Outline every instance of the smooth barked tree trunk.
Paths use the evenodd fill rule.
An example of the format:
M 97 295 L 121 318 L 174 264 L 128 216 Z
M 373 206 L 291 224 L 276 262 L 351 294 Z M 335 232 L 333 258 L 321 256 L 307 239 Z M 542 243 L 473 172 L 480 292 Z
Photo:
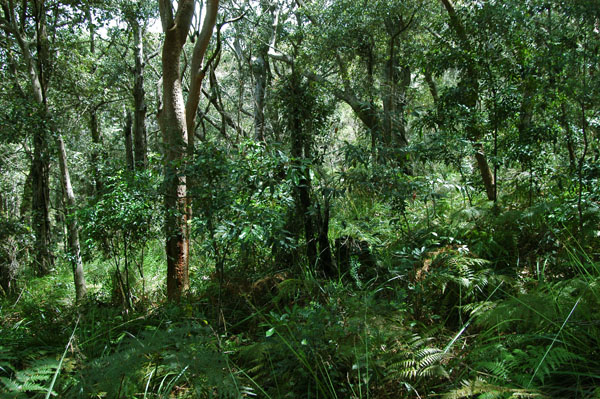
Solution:
M 163 106 L 159 116 L 159 122 L 165 146 L 165 222 L 167 269 L 167 295 L 170 300 L 177 300 L 189 287 L 188 264 L 188 238 L 186 232 L 187 219 L 186 210 L 186 181 L 182 167 L 187 147 L 188 135 L 185 119 L 185 110 L 179 66 L 179 61 L 193 13 L 194 1 L 181 1 L 178 14 L 186 5 L 191 8 L 188 24 L 171 26 L 165 33 L 162 55 L 163 88 Z M 182 33 L 179 29 L 186 29 Z
M 65 216 L 67 224 L 68 240 L 68 257 L 73 269 L 74 282 L 77 302 L 81 301 L 85 298 L 87 291 L 80 248 L 79 236 L 77 219 L 74 211 L 76 206 L 76 200 L 71 184 L 67 161 L 66 151 L 62 135 L 59 134 L 57 138 L 60 171 L 61 173 L 61 180 L 63 187 L 65 207 Z
M 165 149 L 165 222 L 167 269 L 167 297 L 171 300 L 178 300 L 189 287 L 189 240 L 188 217 L 189 207 L 185 172 L 186 154 L 193 151 L 187 140 L 191 137 L 193 147 L 194 122 L 199 100 L 204 72 L 202 61 L 215 25 L 219 0 L 207 0 L 204 21 L 193 52 L 190 75 L 190 89 L 186 105 L 183 96 L 180 62 L 182 52 L 191 24 L 195 9 L 195 0 L 179 0 L 175 14 L 170 0 L 159 0 L 159 6 L 163 31 L 165 35 L 162 51 L 162 102 L 158 114 L 159 125 L 162 133 Z

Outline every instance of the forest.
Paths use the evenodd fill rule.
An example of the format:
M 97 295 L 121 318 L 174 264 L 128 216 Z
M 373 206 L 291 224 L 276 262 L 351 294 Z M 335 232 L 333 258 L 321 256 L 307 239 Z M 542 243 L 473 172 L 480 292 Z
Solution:
M 0 0 L 0 398 L 260 398 L 383 399 L 600 398 L 600 0 Z

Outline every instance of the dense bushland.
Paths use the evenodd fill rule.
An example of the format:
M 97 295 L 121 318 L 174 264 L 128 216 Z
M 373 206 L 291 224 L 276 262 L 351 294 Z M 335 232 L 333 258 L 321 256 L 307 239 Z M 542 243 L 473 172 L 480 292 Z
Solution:
M 82 1 L 0 1 L 0 352 L 0 398 L 432 398 L 600 398 L 600 145 L 599 136 L 600 6 L 588 1 L 517 0 L 464 2 L 314 0 L 308 1 Z
M 193 289 L 179 304 L 164 304 L 164 258 L 158 240 L 144 243 L 142 274 L 132 267 L 127 302 L 123 302 L 122 281 L 115 277 L 119 262 L 127 262 L 124 254 L 96 253 L 89 267 L 90 298 L 77 308 L 71 302 L 72 284 L 68 265 L 60 260 L 57 275 L 34 279 L 26 275 L 20 276 L 17 292 L 2 302 L 2 381 L 4 393 L 18 397 L 47 392 L 55 373 L 60 373 L 52 389 L 63 397 L 208 397 L 212 396 L 307 397 L 410 397 L 440 395 L 450 398 L 488 396 L 501 397 L 594 397 L 598 363 L 598 273 L 595 240 L 585 244 L 572 234 L 567 221 L 576 219 L 576 209 L 549 194 L 537 203 L 517 210 L 511 197 L 494 205 L 475 197 L 472 205 L 456 187 L 455 174 L 438 175 L 439 190 L 407 200 L 401 212 L 376 188 L 341 192 L 332 202 L 332 235 L 363 240 L 374 262 L 361 263 L 361 252 L 352 252 L 348 268 L 330 279 L 300 260 L 295 267 L 278 263 L 277 244 L 294 253 L 303 244 L 287 239 L 283 226 L 277 224 L 292 188 L 249 190 L 245 179 L 253 165 L 264 174 L 266 163 L 277 169 L 282 161 L 277 154 L 246 148 L 234 157 L 222 157 L 215 151 L 203 158 L 213 172 L 211 191 L 217 198 L 238 197 L 234 208 L 216 203 L 206 211 L 206 225 L 200 225 L 192 250 L 203 254 L 193 268 Z M 585 210 L 592 218 L 600 215 L 594 204 Z M 579 236 L 595 234 L 594 230 L 577 232 Z M 231 161 L 241 155 L 238 170 Z

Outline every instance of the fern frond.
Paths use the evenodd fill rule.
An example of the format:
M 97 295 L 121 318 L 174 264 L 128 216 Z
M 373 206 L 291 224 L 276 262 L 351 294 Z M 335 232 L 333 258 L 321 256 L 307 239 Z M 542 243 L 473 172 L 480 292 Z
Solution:
M 498 359 L 493 361 L 483 362 L 477 364 L 477 369 L 483 371 L 488 375 L 489 375 L 491 380 L 497 383 L 507 382 L 511 380 L 511 374 L 515 369 L 515 362 L 510 359 Z
M 52 359 L 43 359 L 33 363 L 31 366 L 23 370 L 19 370 L 15 372 L 12 378 L 0 377 L 0 382 L 4 387 L 5 391 L 12 394 L 25 393 L 33 393 L 46 392 L 47 388 L 43 385 L 51 379 L 58 366 L 57 360 Z
M 406 369 L 413 368 L 417 365 L 417 361 L 414 359 L 407 359 L 399 362 L 390 364 L 389 367 L 391 369 Z
M 442 396 L 443 399 L 456 399 L 471 398 L 476 396 L 481 399 L 504 398 L 514 399 L 521 398 L 543 398 L 544 396 L 535 390 L 519 389 L 492 384 L 482 379 L 478 378 L 472 381 L 462 381 L 462 387 L 449 391 Z
M 426 377 L 441 377 L 447 379 L 451 377 L 444 367 L 438 364 L 430 366 L 429 366 L 425 368 L 421 371 L 421 376 Z
M 428 354 L 420 359 L 418 365 L 419 368 L 425 368 L 430 366 L 434 364 L 438 364 L 444 359 L 445 355 L 443 351 L 436 349 L 436 352 Z
M 8 349 L 1 346 L 0 347 L 0 371 L 6 374 L 10 374 L 15 371 L 12 365 L 12 363 L 16 358 Z
M 435 347 L 427 346 L 433 340 L 431 338 L 414 335 L 408 341 L 407 346 L 404 346 L 396 353 L 396 357 L 400 357 L 399 361 L 395 359 L 388 365 L 388 379 L 413 380 L 428 377 L 435 377 L 448 378 L 449 376 L 442 364 L 447 355 L 441 350 Z
M 412 379 L 416 379 L 418 376 L 418 370 L 415 368 L 408 368 L 406 369 L 399 370 L 398 369 L 397 374 L 399 377 L 411 380 Z

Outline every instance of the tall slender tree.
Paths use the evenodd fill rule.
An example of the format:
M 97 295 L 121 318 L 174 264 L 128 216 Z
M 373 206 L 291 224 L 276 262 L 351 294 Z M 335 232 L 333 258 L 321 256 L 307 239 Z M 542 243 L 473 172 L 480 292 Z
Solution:
M 145 97 L 146 95 L 144 87 L 144 71 L 146 64 L 144 53 L 144 36 L 146 32 L 146 23 L 149 13 L 151 13 L 150 4 L 146 2 L 124 2 L 121 7 L 126 21 L 130 28 L 133 36 L 133 53 L 134 57 L 133 78 L 133 97 L 134 101 L 133 124 L 133 147 L 135 162 L 135 168 L 138 170 L 144 170 L 147 166 L 148 162 L 147 151 L 147 138 L 146 119 L 147 107 Z
M 188 273 L 189 259 L 188 198 L 185 171 L 185 156 L 193 146 L 195 119 L 200 98 L 202 82 L 205 74 L 203 60 L 216 22 L 219 0 L 207 0 L 202 27 L 196 39 L 191 63 L 190 78 L 190 87 L 186 104 L 184 100 L 180 64 L 180 60 L 185 42 L 190 31 L 197 3 L 193 0 L 179 0 L 175 11 L 170 0 L 159 0 L 159 8 L 162 26 L 165 37 L 162 49 L 162 101 L 158 113 L 158 119 L 165 147 L 165 223 L 167 266 L 167 295 L 170 300 L 177 300 L 189 287 L 189 277 Z
M 68 235 L 68 257 L 72 266 L 76 295 L 76 300 L 79 302 L 85 298 L 87 292 L 80 247 L 78 222 L 75 214 L 76 200 L 72 186 L 67 161 L 67 155 L 63 138 L 61 134 L 57 134 L 57 140 L 61 181 L 63 186 L 65 209 Z

